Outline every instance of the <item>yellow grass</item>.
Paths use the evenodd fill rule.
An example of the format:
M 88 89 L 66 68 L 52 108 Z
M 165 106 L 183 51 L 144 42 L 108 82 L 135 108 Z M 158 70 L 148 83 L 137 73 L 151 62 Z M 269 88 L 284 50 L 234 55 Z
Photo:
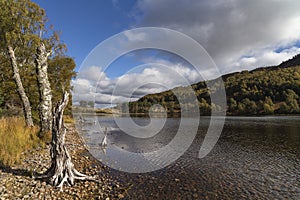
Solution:
M 41 142 L 37 136 L 38 131 L 38 127 L 29 128 L 25 126 L 25 122 L 22 118 L 14 117 L 8 118 L 1 118 L 0 121 L 0 164 L 5 165 L 11 166 L 12 165 L 20 162 L 22 156 L 22 152 L 26 152 L 28 150 L 37 146 Z
M 74 117 L 73 119 L 72 115 L 64 115 L 64 123 L 74 123 Z

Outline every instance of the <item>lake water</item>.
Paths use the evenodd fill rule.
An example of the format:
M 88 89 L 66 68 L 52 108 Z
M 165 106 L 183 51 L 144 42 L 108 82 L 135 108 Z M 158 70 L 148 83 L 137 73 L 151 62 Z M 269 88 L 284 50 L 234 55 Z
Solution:
M 255 199 L 300 199 L 300 117 L 284 117 L 227 117 L 221 136 L 214 148 L 206 157 L 199 159 L 198 154 L 209 124 L 210 118 L 201 117 L 197 131 L 197 135 L 188 149 L 178 160 L 163 168 L 149 173 L 129 173 L 112 169 L 111 174 L 125 184 L 130 185 L 126 199 Z M 99 126 L 92 123 L 86 123 L 80 128 L 82 136 L 86 140 L 92 154 L 104 163 L 113 160 L 116 169 L 120 163 L 128 164 L 133 163 L 138 168 L 145 163 L 136 163 L 126 156 L 122 156 L 116 148 L 135 153 L 144 153 L 151 152 L 168 145 L 177 134 L 181 118 L 168 118 L 163 127 L 158 133 L 149 138 L 137 138 L 127 134 L 120 130 L 112 117 L 96 117 L 101 127 L 107 127 L 108 146 L 104 152 L 99 147 L 103 134 Z M 150 122 L 148 118 L 133 118 L 134 122 L 140 125 L 147 126 Z M 191 123 L 182 128 L 187 136 L 191 130 L 195 130 L 193 121 L 189 119 Z M 122 117 L 117 119 L 127 121 L 128 117 Z M 86 117 L 87 121 L 96 119 Z M 164 162 L 159 159 L 154 162 Z M 156 120 L 161 121 L 158 117 Z

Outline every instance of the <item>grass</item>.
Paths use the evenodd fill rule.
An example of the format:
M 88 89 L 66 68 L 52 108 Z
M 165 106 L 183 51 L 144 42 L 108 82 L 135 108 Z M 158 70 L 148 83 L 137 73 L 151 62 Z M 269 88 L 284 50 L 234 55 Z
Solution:
M 64 123 L 74 123 L 75 122 L 73 117 L 71 116 L 73 115 L 64 115 Z
M 11 166 L 20 162 L 22 158 L 22 153 L 28 150 L 36 147 L 43 142 L 36 136 L 40 128 L 36 127 L 26 127 L 25 122 L 22 118 L 16 117 L 10 117 L 8 118 L 1 118 L 0 121 L 0 164 L 7 166 Z

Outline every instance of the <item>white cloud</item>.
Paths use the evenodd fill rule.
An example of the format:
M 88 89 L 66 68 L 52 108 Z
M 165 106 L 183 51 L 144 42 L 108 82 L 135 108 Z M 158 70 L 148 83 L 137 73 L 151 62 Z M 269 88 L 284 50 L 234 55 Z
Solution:
M 287 60 L 291 58 L 295 55 L 300 54 L 300 48 L 296 47 L 292 47 L 290 48 L 284 49 L 284 50 L 280 52 L 276 52 L 272 50 L 264 50 L 258 51 L 253 55 L 250 57 L 243 57 L 239 59 L 234 63 L 233 63 L 232 67 L 233 71 L 236 68 L 243 70 L 250 70 L 258 67 L 273 66 L 280 64 L 283 61 Z
M 74 86 L 73 101 L 78 103 L 80 100 L 91 101 L 95 101 L 99 104 L 107 104 L 111 103 L 113 104 L 123 102 L 134 101 L 147 94 L 160 92 L 171 89 L 178 86 L 189 85 L 200 80 L 200 75 L 196 70 L 178 63 L 174 63 L 164 60 L 156 60 L 156 63 L 149 63 L 136 68 L 139 72 L 130 71 L 122 76 L 111 79 L 106 76 L 101 67 L 92 67 L 86 68 L 79 72 L 80 77 L 73 81 L 72 84 Z M 92 72 L 96 72 L 104 77 L 97 82 L 96 81 L 97 74 L 91 73 Z M 91 77 L 87 76 L 91 74 Z
M 80 72 L 78 76 L 80 77 L 78 78 L 88 78 L 89 81 L 97 81 L 101 79 L 102 80 L 108 79 L 107 78 L 104 72 L 103 71 L 102 67 L 94 66 L 89 66 L 91 67 L 87 67 L 82 70 L 80 70 Z
M 129 42 L 137 42 L 146 40 L 146 34 L 144 33 L 133 33 L 130 31 L 126 31 L 124 34 L 127 38 Z
M 257 67 L 278 64 L 283 61 L 278 58 L 286 59 L 286 55 L 294 56 L 297 51 L 276 53 L 275 50 L 280 47 L 291 46 L 300 40 L 300 14 L 299 10 L 300 6 L 300 2 L 296 0 L 278 1 L 261 1 L 256 0 L 248 1 L 232 0 L 228 1 L 216 0 L 209 1 L 187 0 L 178 0 L 175 4 L 173 0 L 139 0 L 137 4 L 136 13 L 138 13 L 136 27 L 151 26 L 164 27 L 174 29 L 184 33 L 190 36 L 199 42 L 210 54 L 220 69 L 221 73 L 227 73 L 233 71 L 239 71 L 248 67 L 253 68 L 255 63 Z M 251 57 L 250 59 L 244 57 Z

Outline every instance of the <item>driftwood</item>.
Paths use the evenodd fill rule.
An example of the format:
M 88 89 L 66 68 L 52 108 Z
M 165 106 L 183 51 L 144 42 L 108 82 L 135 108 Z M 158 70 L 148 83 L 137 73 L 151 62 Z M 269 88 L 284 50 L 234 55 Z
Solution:
M 45 173 L 45 174 L 36 178 L 41 178 L 46 179 L 54 186 L 58 187 L 61 189 L 64 183 L 66 183 L 69 185 L 73 185 L 76 179 L 81 180 L 95 180 L 95 178 L 83 174 L 79 172 L 74 168 L 74 164 L 72 163 L 71 158 L 65 146 L 65 139 L 66 129 L 63 122 L 63 113 L 68 103 L 69 97 L 69 93 L 65 92 L 61 103 L 57 105 L 53 114 L 52 136 L 51 151 L 51 157 L 52 161 L 51 166 Z
M 104 136 L 102 140 L 101 145 L 102 148 L 106 148 L 107 146 L 107 129 L 105 126 L 105 129 Z

